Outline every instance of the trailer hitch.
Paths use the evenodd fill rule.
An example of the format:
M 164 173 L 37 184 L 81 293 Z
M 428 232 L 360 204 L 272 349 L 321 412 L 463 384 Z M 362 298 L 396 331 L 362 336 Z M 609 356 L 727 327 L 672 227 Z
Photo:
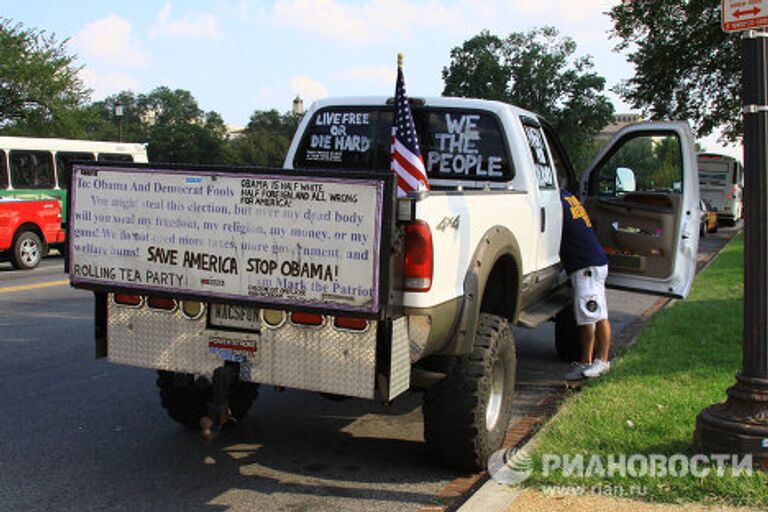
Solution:
M 208 405 L 208 415 L 201 418 L 200 423 L 204 439 L 208 441 L 214 441 L 220 434 L 223 426 L 230 418 L 228 399 L 229 394 L 239 381 L 240 368 L 240 364 L 235 362 L 227 362 L 222 366 L 214 370 L 212 380 L 212 397 L 211 401 Z

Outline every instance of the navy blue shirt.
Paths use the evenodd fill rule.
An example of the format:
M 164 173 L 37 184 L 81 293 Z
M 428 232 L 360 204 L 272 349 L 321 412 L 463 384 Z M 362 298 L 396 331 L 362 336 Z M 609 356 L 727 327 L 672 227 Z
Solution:
M 586 210 L 576 197 L 566 190 L 561 190 L 560 194 L 563 211 L 563 221 L 562 238 L 560 250 L 560 258 L 568 274 L 587 267 L 608 265 L 607 257 L 592 228 L 591 221 L 588 216 Z

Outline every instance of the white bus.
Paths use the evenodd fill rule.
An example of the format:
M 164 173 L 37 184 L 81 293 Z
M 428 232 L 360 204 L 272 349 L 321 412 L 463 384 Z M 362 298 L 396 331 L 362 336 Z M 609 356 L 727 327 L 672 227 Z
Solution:
M 709 153 L 700 153 L 697 158 L 699 173 L 700 195 L 717 213 L 718 221 L 723 224 L 733 225 L 742 218 L 743 205 L 742 200 L 744 177 L 743 166 L 737 159 L 725 155 Z
M 63 219 L 66 219 L 66 195 L 71 174 L 71 163 L 75 161 L 97 161 L 134 162 L 147 163 L 146 144 L 62 139 L 0 136 L 0 196 L 7 196 L 25 199 L 57 198 L 62 206 Z

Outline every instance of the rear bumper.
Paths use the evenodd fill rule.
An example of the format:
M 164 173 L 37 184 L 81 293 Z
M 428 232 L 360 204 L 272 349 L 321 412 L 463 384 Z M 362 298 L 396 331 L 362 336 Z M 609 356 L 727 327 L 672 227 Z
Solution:
M 260 328 L 251 330 L 225 329 L 209 326 L 207 306 L 198 318 L 188 318 L 179 307 L 170 311 L 155 310 L 143 303 L 137 307 L 116 304 L 111 293 L 107 297 L 107 358 L 113 363 L 209 376 L 227 360 L 238 360 L 243 381 L 363 398 L 375 398 L 377 388 L 383 398 L 392 399 L 410 386 L 410 367 L 407 332 L 404 317 L 391 323 L 391 327 L 380 332 L 381 323 L 372 321 L 364 331 L 350 331 L 334 327 L 332 319 L 327 317 L 322 325 L 315 327 L 292 324 L 288 319 L 273 328 L 262 321 Z M 385 349 L 377 345 L 377 338 L 384 338 Z

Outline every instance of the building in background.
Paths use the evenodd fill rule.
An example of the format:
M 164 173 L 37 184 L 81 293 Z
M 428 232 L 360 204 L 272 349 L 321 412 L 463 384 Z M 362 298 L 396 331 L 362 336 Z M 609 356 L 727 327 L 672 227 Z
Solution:
M 614 114 L 613 121 L 603 128 L 596 138 L 603 142 L 608 141 L 611 137 L 624 127 L 645 121 L 644 117 L 640 114 L 636 113 L 620 113 L 618 114 Z

